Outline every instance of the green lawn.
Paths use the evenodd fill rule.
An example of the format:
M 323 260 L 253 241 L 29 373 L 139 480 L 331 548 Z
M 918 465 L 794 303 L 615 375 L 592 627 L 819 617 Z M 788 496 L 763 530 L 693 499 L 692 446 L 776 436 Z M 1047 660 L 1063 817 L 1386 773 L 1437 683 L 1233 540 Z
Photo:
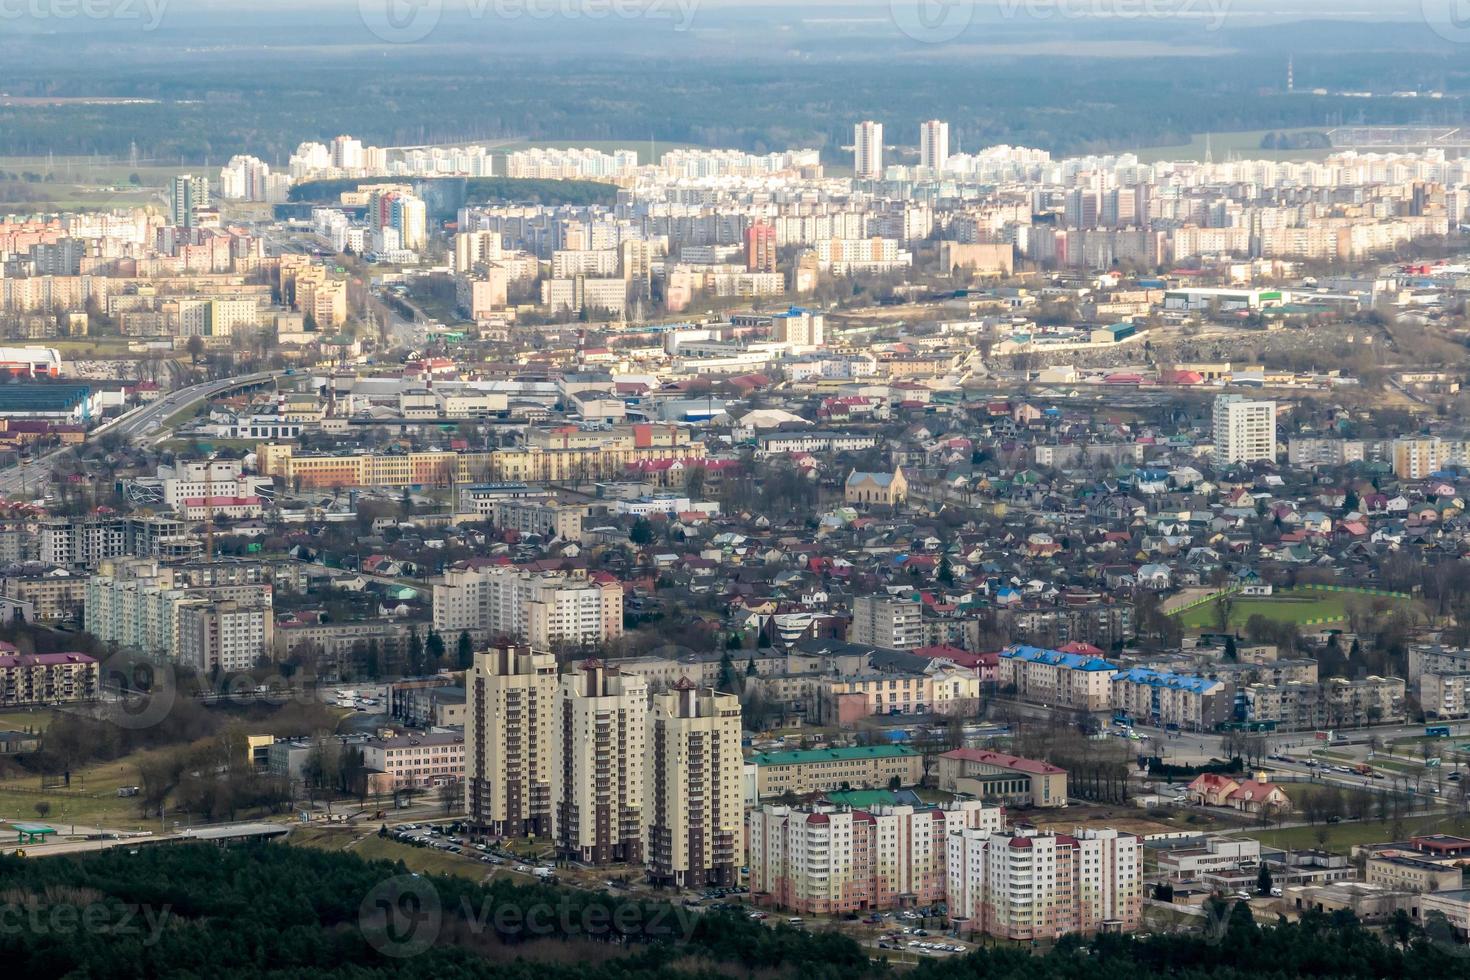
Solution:
M 100 825 L 115 829 L 159 829 L 158 819 L 146 820 L 140 817 L 136 798 L 118 797 L 118 787 L 136 785 L 139 781 L 136 757 L 130 756 L 116 761 L 86 767 L 73 773 L 70 787 L 42 788 L 40 777 L 35 775 L 0 781 L 0 822 L 42 820 L 36 809 L 38 803 L 48 803 L 51 809 L 43 821 L 58 827 L 75 822 L 90 826 Z
M 1260 148 L 1260 140 L 1269 130 L 1229 132 L 1207 134 L 1195 134 L 1189 143 L 1180 145 L 1143 147 L 1133 151 L 1143 163 L 1173 160 L 1205 160 L 1207 148 L 1212 158 L 1218 162 L 1228 159 L 1231 154 L 1244 159 L 1275 160 L 1296 160 L 1323 159 L 1332 151 L 1324 149 L 1294 150 L 1264 150 Z M 1290 133 L 1299 132 L 1318 132 L 1322 129 L 1309 127 L 1304 129 L 1271 130 Z
M 1395 840 L 1393 821 L 1372 821 L 1348 822 L 1281 829 L 1254 830 L 1237 835 L 1260 840 L 1263 845 L 1281 848 L 1302 849 L 1319 847 L 1317 837 L 1319 830 L 1325 830 L 1327 835 L 1324 849 L 1337 853 L 1348 853 L 1353 846 Z M 1400 829 L 1404 837 L 1428 833 L 1463 835 L 1470 832 L 1470 816 L 1421 815 L 1403 818 Z
M 126 163 L 96 162 L 84 157 L 58 157 L 53 160 L 34 157 L 0 157 L 0 171 L 19 174 L 28 172 L 41 175 L 44 179 L 37 181 L 22 181 L 19 186 L 36 200 L 0 200 L 0 212 L 23 213 L 51 210 L 99 210 L 161 205 L 170 179 L 181 168 L 140 165 L 133 169 Z M 141 182 L 135 185 L 129 180 L 135 173 Z
M 1260 615 L 1277 622 L 1302 623 L 1314 620 L 1341 620 L 1347 618 L 1346 599 L 1349 594 L 1337 593 L 1303 593 L 1284 591 L 1269 597 L 1243 597 L 1235 596 L 1230 598 L 1230 626 L 1237 628 L 1243 627 L 1252 615 Z M 1179 617 L 1181 626 L 1187 629 L 1211 629 L 1219 626 L 1217 609 L 1221 600 L 1217 599 L 1184 611 Z
M 135 338 L 104 336 L 70 339 L 48 339 L 46 345 L 73 359 L 81 358 L 138 357 L 141 355 L 129 349 L 130 345 L 139 342 Z
M 197 438 L 176 438 L 163 441 L 156 448 L 160 451 L 169 451 L 177 453 L 191 451 L 195 445 L 208 446 L 212 450 L 230 449 L 235 450 L 254 451 L 263 440 L 213 438 L 202 436 Z
M 0 730 L 11 731 L 20 731 L 43 732 L 49 724 L 53 713 L 52 708 L 46 707 L 32 710 L 17 710 L 5 712 L 0 712 Z
M 513 873 L 501 867 L 480 862 L 478 851 L 473 858 L 433 849 L 416 847 L 390 839 L 377 837 L 378 821 L 359 821 L 356 826 L 348 827 L 318 825 L 294 827 L 287 839 L 288 844 L 324 850 L 349 852 L 368 860 L 402 861 L 409 870 L 425 874 L 446 874 L 481 882 L 504 876 L 514 877 Z
M 1277 622 L 1304 625 L 1343 622 L 1347 619 L 1350 604 L 1356 601 L 1365 605 L 1376 602 L 1413 603 L 1408 599 L 1349 592 L 1330 592 L 1306 588 L 1277 590 L 1272 596 L 1246 597 L 1235 595 L 1218 598 L 1177 613 L 1181 627 L 1188 630 L 1208 630 L 1219 628 L 1218 609 L 1221 601 L 1230 601 L 1230 627 L 1239 630 L 1255 614 Z

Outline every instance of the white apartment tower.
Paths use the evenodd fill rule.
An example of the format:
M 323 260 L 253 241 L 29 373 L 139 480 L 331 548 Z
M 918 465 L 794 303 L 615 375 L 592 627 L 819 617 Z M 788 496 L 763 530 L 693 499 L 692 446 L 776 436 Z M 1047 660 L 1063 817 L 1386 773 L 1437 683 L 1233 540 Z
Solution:
M 1215 467 L 1220 468 L 1236 463 L 1247 463 L 1260 460 L 1274 461 L 1276 456 L 1276 405 L 1274 401 L 1254 401 L 1234 394 L 1216 396 L 1213 409 L 1213 425 L 1214 445 L 1212 461 Z
M 883 127 L 881 123 L 869 120 L 858 123 L 854 128 L 854 171 L 856 179 L 874 180 L 882 178 L 883 134 Z
M 456 234 L 454 238 L 454 252 L 455 272 L 460 273 L 471 272 L 478 264 L 500 262 L 503 256 L 503 240 L 499 231 L 472 231 Z
M 361 141 L 346 135 L 335 137 L 331 145 L 331 163 L 336 168 L 346 170 L 354 170 L 363 168 L 365 161 L 365 154 L 364 147 Z
M 942 171 L 946 166 L 949 154 L 949 127 L 947 122 L 932 120 L 920 124 L 920 166 L 933 171 Z
M 471 823 L 481 831 L 496 835 L 550 834 L 552 830 L 551 782 L 553 738 L 556 728 L 557 665 L 553 654 L 533 652 L 531 647 L 505 644 L 477 654 L 466 678 L 465 771 L 466 807 Z
M 849 639 L 855 643 L 894 649 L 912 649 L 925 645 L 921 617 L 921 603 L 915 600 L 884 596 L 861 596 L 854 599 L 853 617 Z
M 623 592 L 618 582 L 600 582 L 557 574 L 541 575 L 509 567 L 495 566 L 469 569 L 450 568 L 433 586 L 433 621 L 439 633 L 479 632 L 483 635 L 511 637 L 539 649 L 600 644 L 623 633 Z
M 777 907 L 802 914 L 830 915 L 944 901 L 946 897 L 947 842 L 950 833 L 965 829 L 998 833 L 1005 826 L 1003 809 L 975 800 L 966 800 L 935 807 L 881 806 L 866 809 L 826 806 L 792 807 L 770 804 L 752 809 L 748 815 L 750 892 L 765 896 Z
M 1051 940 L 1067 933 L 1130 932 L 1138 929 L 1142 899 L 1141 850 L 1138 837 L 1111 829 L 1077 830 L 1071 835 L 1015 829 L 1007 832 L 965 829 L 949 834 L 947 903 L 950 919 L 959 932 L 997 936 L 1016 941 Z
M 644 790 L 648 688 L 644 676 L 624 673 L 595 659 L 587 659 L 578 670 L 562 675 L 557 702 L 557 762 L 552 768 L 552 794 L 558 851 L 567 858 L 592 864 L 643 863 Z
M 654 697 L 650 714 L 647 751 L 645 862 L 652 881 L 679 887 L 728 886 L 736 883 L 743 855 L 743 758 L 741 750 L 741 710 L 739 698 L 710 689 L 698 689 L 688 678 L 680 678 L 671 691 Z
M 175 176 L 171 185 L 170 206 L 170 221 L 173 226 L 183 228 L 195 228 L 198 223 L 198 212 L 211 206 L 210 185 L 207 177 L 185 174 Z

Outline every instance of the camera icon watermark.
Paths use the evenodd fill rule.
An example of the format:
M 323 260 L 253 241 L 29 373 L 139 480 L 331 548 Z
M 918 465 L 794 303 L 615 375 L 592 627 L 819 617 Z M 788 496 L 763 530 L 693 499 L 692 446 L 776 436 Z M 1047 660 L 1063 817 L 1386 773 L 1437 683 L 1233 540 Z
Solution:
M 398 44 L 410 44 L 426 39 L 437 27 L 443 13 L 443 0 L 358 0 L 359 13 L 363 23 L 374 36 L 387 43 Z
M 82 905 L 46 901 L 34 896 L 27 896 L 18 901 L 10 900 L 0 904 L 0 936 L 67 937 L 76 938 L 83 935 L 106 936 L 135 941 L 145 948 L 156 945 L 173 918 L 171 905 L 155 906 L 146 904 L 93 902 Z
M 997 0 L 992 12 L 1002 21 L 1113 20 L 1133 21 L 1191 18 L 1203 23 L 1204 30 L 1214 32 L 1224 26 L 1232 0 Z M 900 33 L 921 43 L 938 44 L 955 40 L 970 29 L 975 17 L 975 0 L 889 0 L 891 20 Z
M 701 0 L 455 0 L 470 21 L 562 20 L 647 19 L 670 21 L 675 32 L 688 31 Z M 428 39 L 444 18 L 446 0 L 358 0 L 360 17 L 367 30 L 380 40 L 392 44 L 410 44 Z
M 163 721 L 173 709 L 179 695 L 177 676 L 173 665 L 142 659 L 123 652 L 112 656 L 99 665 L 98 682 L 103 691 L 113 693 L 113 700 L 104 700 L 106 720 L 120 728 L 138 730 L 152 727 Z
M 164 20 L 170 0 L 0 0 L 0 21 L 16 22 L 23 21 L 74 21 L 78 20 L 109 21 L 138 24 L 142 30 L 149 32 L 157 30 Z
M 974 18 L 974 0 L 889 0 L 891 20 L 902 34 L 920 43 L 939 44 L 956 39 L 969 28 Z
M 439 936 L 443 916 L 438 890 L 429 879 L 415 875 L 398 875 L 381 882 L 369 891 L 362 901 L 359 911 L 359 928 L 368 944 L 384 956 L 396 958 L 409 958 L 420 954 L 431 948 Z
M 1470 43 L 1470 0 L 1421 0 L 1421 9 L 1423 18 L 1428 27 L 1438 36 L 1453 43 L 1460 44 Z
M 384 956 L 400 959 L 416 956 L 432 948 L 441 937 L 468 936 L 514 942 L 530 939 L 560 939 L 581 938 L 607 942 L 664 942 L 687 944 L 694 935 L 701 916 L 680 905 L 664 902 L 645 902 L 637 899 L 599 900 L 569 892 L 527 891 L 523 895 L 528 901 L 498 900 L 489 893 L 461 894 L 456 904 L 446 905 L 432 879 L 418 875 L 396 875 L 370 888 L 359 908 L 359 928 L 367 943 Z

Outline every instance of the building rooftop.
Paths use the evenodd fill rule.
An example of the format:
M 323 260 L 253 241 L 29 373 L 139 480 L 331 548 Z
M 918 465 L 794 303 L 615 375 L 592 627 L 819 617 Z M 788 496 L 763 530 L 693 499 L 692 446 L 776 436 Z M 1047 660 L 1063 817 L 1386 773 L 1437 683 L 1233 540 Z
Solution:
M 1065 770 L 1044 761 L 1033 760 L 1007 754 L 978 749 L 962 748 L 943 753 L 941 757 L 996 766 L 1002 768 L 1038 774 L 1064 774 Z
M 1073 669 L 1092 671 L 1117 670 L 1117 665 L 1099 658 L 1029 646 L 1020 645 L 1001 652 L 1000 657 L 1007 659 L 1019 659 L 1027 662 L 1048 664 Z
M 842 748 L 761 753 L 750 757 L 747 761 L 759 766 L 793 765 L 878 758 L 918 757 L 919 753 L 908 747 L 893 745 L 879 745 Z
M 1145 667 L 1135 667 L 1113 677 L 1114 682 L 1123 681 L 1192 692 L 1199 694 L 1207 694 L 1214 688 L 1219 687 L 1222 682 L 1192 675 L 1186 675 L 1160 671 Z

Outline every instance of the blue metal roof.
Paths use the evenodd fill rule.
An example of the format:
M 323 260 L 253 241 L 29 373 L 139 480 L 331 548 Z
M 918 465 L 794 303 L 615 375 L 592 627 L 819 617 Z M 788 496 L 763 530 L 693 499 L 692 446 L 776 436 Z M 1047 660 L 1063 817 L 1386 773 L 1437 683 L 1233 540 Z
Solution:
M 1125 681 L 1179 690 L 1184 690 L 1199 694 L 1206 694 L 1220 682 L 1197 676 L 1158 671 L 1148 667 L 1134 667 L 1114 677 L 1114 681 Z
M 1073 669 L 1090 671 L 1117 670 L 1117 665 L 1099 658 L 1030 646 L 1020 645 L 1001 652 L 1000 657 L 1019 659 L 1028 662 L 1036 662 Z

